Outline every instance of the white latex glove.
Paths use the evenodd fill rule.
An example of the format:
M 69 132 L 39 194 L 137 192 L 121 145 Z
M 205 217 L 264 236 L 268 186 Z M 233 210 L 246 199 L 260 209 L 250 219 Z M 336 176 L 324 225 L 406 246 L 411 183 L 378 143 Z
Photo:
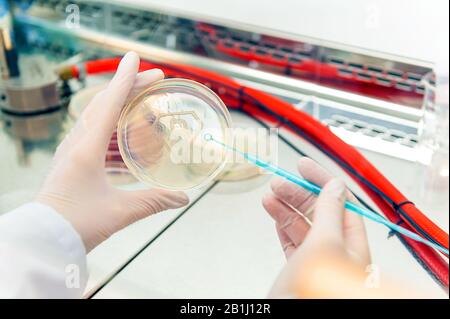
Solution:
M 58 147 L 53 162 L 51 170 L 36 198 L 37 201 L 53 208 L 69 221 L 78 232 L 83 240 L 87 251 L 89 251 L 117 231 L 136 221 L 155 213 L 169 209 L 181 207 L 188 204 L 188 197 L 182 192 L 174 192 L 158 189 L 135 191 L 125 191 L 114 188 L 107 181 L 105 171 L 105 156 L 111 136 L 116 127 L 121 110 L 127 100 L 131 98 L 151 83 L 164 77 L 162 71 L 155 69 L 137 74 L 140 62 L 138 55 L 133 52 L 129 52 L 123 58 L 114 77 L 105 90 L 96 95 L 83 112 L 75 126 Z
M 273 194 L 266 195 L 263 200 L 263 205 L 275 221 L 278 234 L 287 258 L 288 262 L 276 281 L 271 292 L 270 297 L 286 297 L 290 296 L 303 297 L 342 297 L 349 294 L 345 289 L 351 287 L 364 288 L 365 272 L 366 268 L 370 263 L 370 254 L 364 224 L 361 216 L 344 210 L 345 199 L 356 201 L 353 195 L 348 191 L 342 181 L 335 179 L 311 159 L 303 158 L 299 161 L 298 170 L 303 177 L 316 184 L 323 187 L 321 194 L 317 197 L 311 193 L 292 183 L 279 178 L 275 179 L 272 183 Z M 348 273 L 352 275 L 357 273 L 361 277 L 348 279 L 344 276 Z M 319 289 L 324 289 L 328 294 L 323 292 L 317 293 Z M 325 276 L 330 275 L 331 279 Z

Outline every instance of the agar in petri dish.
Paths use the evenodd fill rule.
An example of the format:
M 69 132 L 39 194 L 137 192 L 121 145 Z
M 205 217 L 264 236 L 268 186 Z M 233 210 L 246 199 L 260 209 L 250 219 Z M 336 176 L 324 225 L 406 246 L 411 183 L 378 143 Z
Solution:
M 126 165 L 133 175 L 142 181 L 160 187 L 173 190 L 186 190 L 203 186 L 214 179 L 224 168 L 229 152 L 215 143 L 211 143 L 203 137 L 210 135 L 225 144 L 229 144 L 231 140 L 231 118 L 225 105 L 215 93 L 205 86 L 197 82 L 185 79 L 172 78 L 158 81 L 145 90 L 124 107 L 119 120 L 117 131 L 119 150 Z

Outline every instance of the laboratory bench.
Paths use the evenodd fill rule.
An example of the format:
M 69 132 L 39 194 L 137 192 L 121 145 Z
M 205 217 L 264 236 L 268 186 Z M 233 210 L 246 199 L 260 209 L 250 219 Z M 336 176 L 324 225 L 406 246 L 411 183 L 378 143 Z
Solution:
M 262 196 L 270 191 L 271 175 L 262 175 L 256 178 L 234 182 L 226 181 L 215 181 L 203 188 L 188 192 L 190 204 L 186 207 L 157 214 L 135 223 L 115 234 L 97 247 L 88 254 L 89 281 L 85 293 L 85 298 L 264 298 L 285 263 L 285 257 L 276 234 L 274 222 L 264 210 L 261 203 Z M 0 135 L 1 154 L 0 214 L 31 200 L 44 179 L 58 141 L 33 144 L 19 143 L 2 129 Z M 378 271 L 380 275 L 432 296 L 446 298 L 447 296 L 410 255 L 395 237 L 389 237 L 389 231 L 384 226 L 366 221 L 373 263 L 366 271 Z M 296 171 L 296 164 L 301 155 L 299 149 L 320 163 L 335 175 L 344 179 L 350 188 L 367 200 L 352 181 L 348 179 L 336 165 L 318 152 L 310 145 L 287 131 L 279 129 L 278 164 L 290 171 Z M 416 188 L 414 177 L 418 176 L 419 167 L 416 163 L 370 151 L 361 150 L 397 187 L 411 197 L 415 196 Z M 431 218 L 448 230 L 448 203 L 443 203 L 445 211 L 434 208 Z M 257 127 L 262 124 L 242 114 L 232 112 L 233 121 L 247 127 Z M 129 189 L 144 188 L 142 184 L 134 183 L 123 187 Z

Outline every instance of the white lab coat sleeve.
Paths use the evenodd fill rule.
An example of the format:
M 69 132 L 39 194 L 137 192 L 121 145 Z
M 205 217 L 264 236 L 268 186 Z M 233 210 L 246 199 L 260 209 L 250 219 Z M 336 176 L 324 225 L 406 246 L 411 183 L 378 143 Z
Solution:
M 87 280 L 86 253 L 84 245 L 79 235 L 69 222 L 51 208 L 39 203 L 29 203 L 0 216 L 0 298 L 78 298 L 82 297 Z

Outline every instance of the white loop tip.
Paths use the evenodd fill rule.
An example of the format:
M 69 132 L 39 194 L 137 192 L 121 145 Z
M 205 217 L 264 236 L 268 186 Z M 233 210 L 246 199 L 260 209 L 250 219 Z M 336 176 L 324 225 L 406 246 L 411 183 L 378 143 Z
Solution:
M 213 139 L 212 135 L 208 133 L 205 133 L 204 135 L 204 139 L 207 141 L 212 141 Z

